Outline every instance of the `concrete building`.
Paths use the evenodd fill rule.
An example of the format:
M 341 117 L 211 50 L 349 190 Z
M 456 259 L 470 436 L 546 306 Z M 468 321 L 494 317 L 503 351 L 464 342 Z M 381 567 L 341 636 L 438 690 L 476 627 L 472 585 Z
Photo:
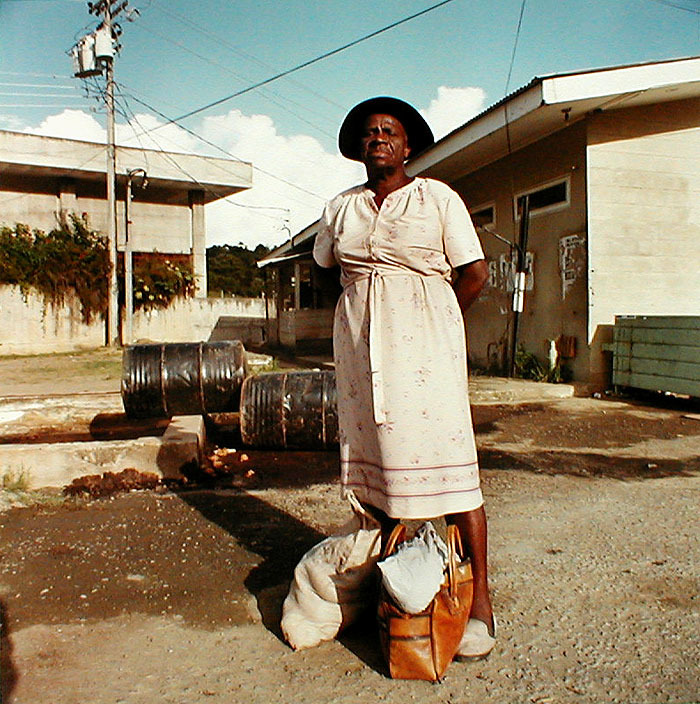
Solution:
M 520 198 L 528 193 L 531 205 L 527 258 L 530 265 L 517 343 L 544 361 L 552 341 L 557 341 L 560 353 L 575 381 L 602 388 L 610 383 L 610 357 L 604 353 L 616 315 L 700 315 L 700 57 L 538 77 L 440 140 L 408 165 L 410 174 L 437 178 L 450 184 L 465 200 L 480 231 L 490 270 L 490 281 L 483 295 L 468 313 L 469 351 L 471 362 L 484 368 L 505 369 L 512 347 L 513 314 L 511 308 L 515 251 L 490 231 L 513 243 L 518 242 Z M 309 332 L 324 341 L 331 337 L 327 289 L 312 270 L 310 252 L 315 231 L 314 223 L 268 256 L 261 264 L 277 269 L 280 342 L 302 340 Z M 282 332 L 297 318 L 302 325 L 292 334 Z M 317 331 L 306 321 L 316 305 Z
M 125 243 L 125 222 L 124 207 L 128 173 L 136 168 L 146 171 L 148 186 L 144 188 L 135 187 L 129 213 L 129 230 L 134 252 L 153 252 L 191 255 L 197 286 L 197 297 L 206 297 L 206 251 L 204 206 L 208 203 L 252 187 L 252 165 L 241 161 L 118 146 L 116 150 L 117 193 L 117 246 L 123 251 Z M 18 222 L 46 231 L 55 227 L 62 213 L 86 214 L 91 228 L 107 233 L 106 168 L 106 145 L 102 144 L 5 131 L 0 131 L 0 225 L 14 226 Z

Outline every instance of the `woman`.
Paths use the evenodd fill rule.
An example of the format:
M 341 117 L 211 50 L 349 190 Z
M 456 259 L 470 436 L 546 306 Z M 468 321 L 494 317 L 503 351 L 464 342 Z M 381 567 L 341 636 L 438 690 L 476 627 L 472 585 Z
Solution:
M 408 176 L 404 162 L 435 142 L 429 126 L 413 107 L 396 98 L 380 97 L 364 101 L 350 110 L 339 131 L 339 145 L 342 155 L 365 164 L 368 182 L 338 195 L 326 205 L 314 248 L 314 258 L 321 267 L 340 265 L 343 289 L 335 311 L 334 342 L 340 433 L 341 481 L 345 491 L 351 491 L 380 519 L 384 539 L 398 519 L 423 519 L 443 515 L 457 526 L 471 557 L 474 580 L 474 598 L 470 618 L 457 656 L 468 658 L 485 657 L 495 644 L 495 627 L 488 589 L 486 559 L 486 525 L 468 397 L 466 348 L 462 313 L 477 298 L 488 276 L 483 253 L 464 203 L 445 183 Z

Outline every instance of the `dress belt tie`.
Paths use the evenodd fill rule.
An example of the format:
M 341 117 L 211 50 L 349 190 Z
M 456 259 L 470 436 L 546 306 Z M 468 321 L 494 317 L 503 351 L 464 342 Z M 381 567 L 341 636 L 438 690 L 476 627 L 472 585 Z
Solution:
M 378 274 L 376 269 L 373 269 L 370 275 L 369 296 L 369 332 L 368 341 L 370 374 L 372 389 L 373 410 L 375 423 L 379 425 L 386 422 L 386 413 L 384 401 L 384 387 L 381 361 L 382 351 L 380 313 L 379 309 L 380 297 L 376 291 Z

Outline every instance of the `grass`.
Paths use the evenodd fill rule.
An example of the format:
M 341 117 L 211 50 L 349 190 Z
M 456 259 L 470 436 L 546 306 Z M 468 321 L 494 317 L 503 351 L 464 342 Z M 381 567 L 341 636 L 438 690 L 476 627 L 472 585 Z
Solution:
M 11 471 L 5 472 L 0 479 L 0 486 L 3 490 L 16 492 L 19 491 L 27 491 L 29 486 L 29 481 L 30 477 L 28 471 L 22 469 L 17 472 Z
M 276 358 L 272 358 L 271 360 L 261 365 L 254 364 L 250 364 L 249 372 L 253 374 L 282 371 L 279 362 Z
M 36 506 L 52 507 L 64 504 L 66 500 L 61 490 L 53 487 L 46 487 L 35 489 L 30 489 L 30 472 L 22 468 L 16 471 L 5 471 L 0 477 L 0 512 L 13 508 Z
M 117 380 L 121 378 L 122 350 L 113 348 L 98 348 L 75 352 L 34 355 L 11 355 L 0 357 L 0 375 L 8 382 L 22 382 L 29 379 L 39 382 L 60 378 L 69 378 L 85 376 L 98 377 L 102 379 Z

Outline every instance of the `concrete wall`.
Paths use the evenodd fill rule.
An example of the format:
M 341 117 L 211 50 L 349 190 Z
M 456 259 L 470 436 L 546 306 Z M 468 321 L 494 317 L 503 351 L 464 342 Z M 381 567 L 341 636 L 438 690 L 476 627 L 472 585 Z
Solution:
M 24 298 L 16 286 L 0 286 L 0 355 L 19 354 L 37 354 L 98 347 L 105 343 L 105 324 L 101 319 L 88 326 L 82 323 L 79 306 L 76 302 L 54 309 L 50 306 L 45 306 L 41 297 L 30 293 Z M 206 298 L 179 300 L 168 309 L 149 312 L 138 311 L 134 317 L 134 341 L 181 342 L 207 340 L 221 317 L 265 318 L 265 301 L 260 298 Z
M 608 340 L 609 330 L 615 315 L 697 315 L 700 310 L 700 139 L 700 100 L 694 99 L 632 109 L 621 109 L 595 115 L 590 119 L 588 132 L 589 232 L 590 288 L 588 333 L 595 349 Z M 593 358 L 592 375 L 600 379 L 606 372 L 602 354 Z
M 298 350 L 327 349 L 332 338 L 334 309 L 308 309 L 296 310 L 292 309 L 280 311 L 279 320 L 279 344 L 285 347 Z
M 146 340 L 158 342 L 179 342 L 208 340 L 221 317 L 238 317 L 265 318 L 265 301 L 261 298 L 229 297 L 231 298 L 193 298 L 181 300 L 167 309 L 148 312 L 139 312 L 134 319 L 134 340 Z
M 576 337 L 577 356 L 567 362 L 577 380 L 587 380 L 589 366 L 586 329 L 586 277 L 585 244 L 586 219 L 585 146 L 585 123 L 577 123 L 541 141 L 462 178 L 451 185 L 461 194 L 470 209 L 476 210 L 486 205 L 495 205 L 494 230 L 511 241 L 518 241 L 519 222 L 514 217 L 513 195 L 562 178 L 569 179 L 569 205 L 555 207 L 549 212 L 533 213 L 530 221 L 528 251 L 532 259 L 532 274 L 528 277 L 524 311 L 520 318 L 519 343 L 543 361 L 547 360 L 548 341 L 562 335 Z M 509 247 L 485 233 L 481 239 L 489 265 L 490 279 L 484 292 L 467 314 L 467 324 L 470 359 L 480 367 L 495 367 L 503 363 L 510 337 L 512 291 Z
M 46 231 L 53 229 L 58 223 L 60 213 L 87 214 L 90 227 L 103 233 L 107 233 L 107 217 L 104 184 L 57 178 L 36 179 L 9 175 L 3 177 L 0 193 L 0 225 L 13 226 L 18 222 Z M 145 202 L 141 193 L 136 191 L 130 214 L 130 233 L 133 237 L 134 251 L 190 254 L 192 250 L 192 211 L 188 203 Z M 120 248 L 124 246 L 125 238 L 124 189 L 119 187 L 117 195 L 117 240 Z M 151 197 L 158 195 L 151 192 Z
M 46 306 L 40 296 L 30 293 L 23 297 L 18 287 L 12 286 L 0 285 L 0 355 L 21 354 L 35 354 L 53 352 L 64 352 L 78 349 L 99 347 L 105 343 L 105 323 L 100 320 L 89 326 L 82 323 L 79 302 L 71 301 L 68 305 L 57 308 Z

